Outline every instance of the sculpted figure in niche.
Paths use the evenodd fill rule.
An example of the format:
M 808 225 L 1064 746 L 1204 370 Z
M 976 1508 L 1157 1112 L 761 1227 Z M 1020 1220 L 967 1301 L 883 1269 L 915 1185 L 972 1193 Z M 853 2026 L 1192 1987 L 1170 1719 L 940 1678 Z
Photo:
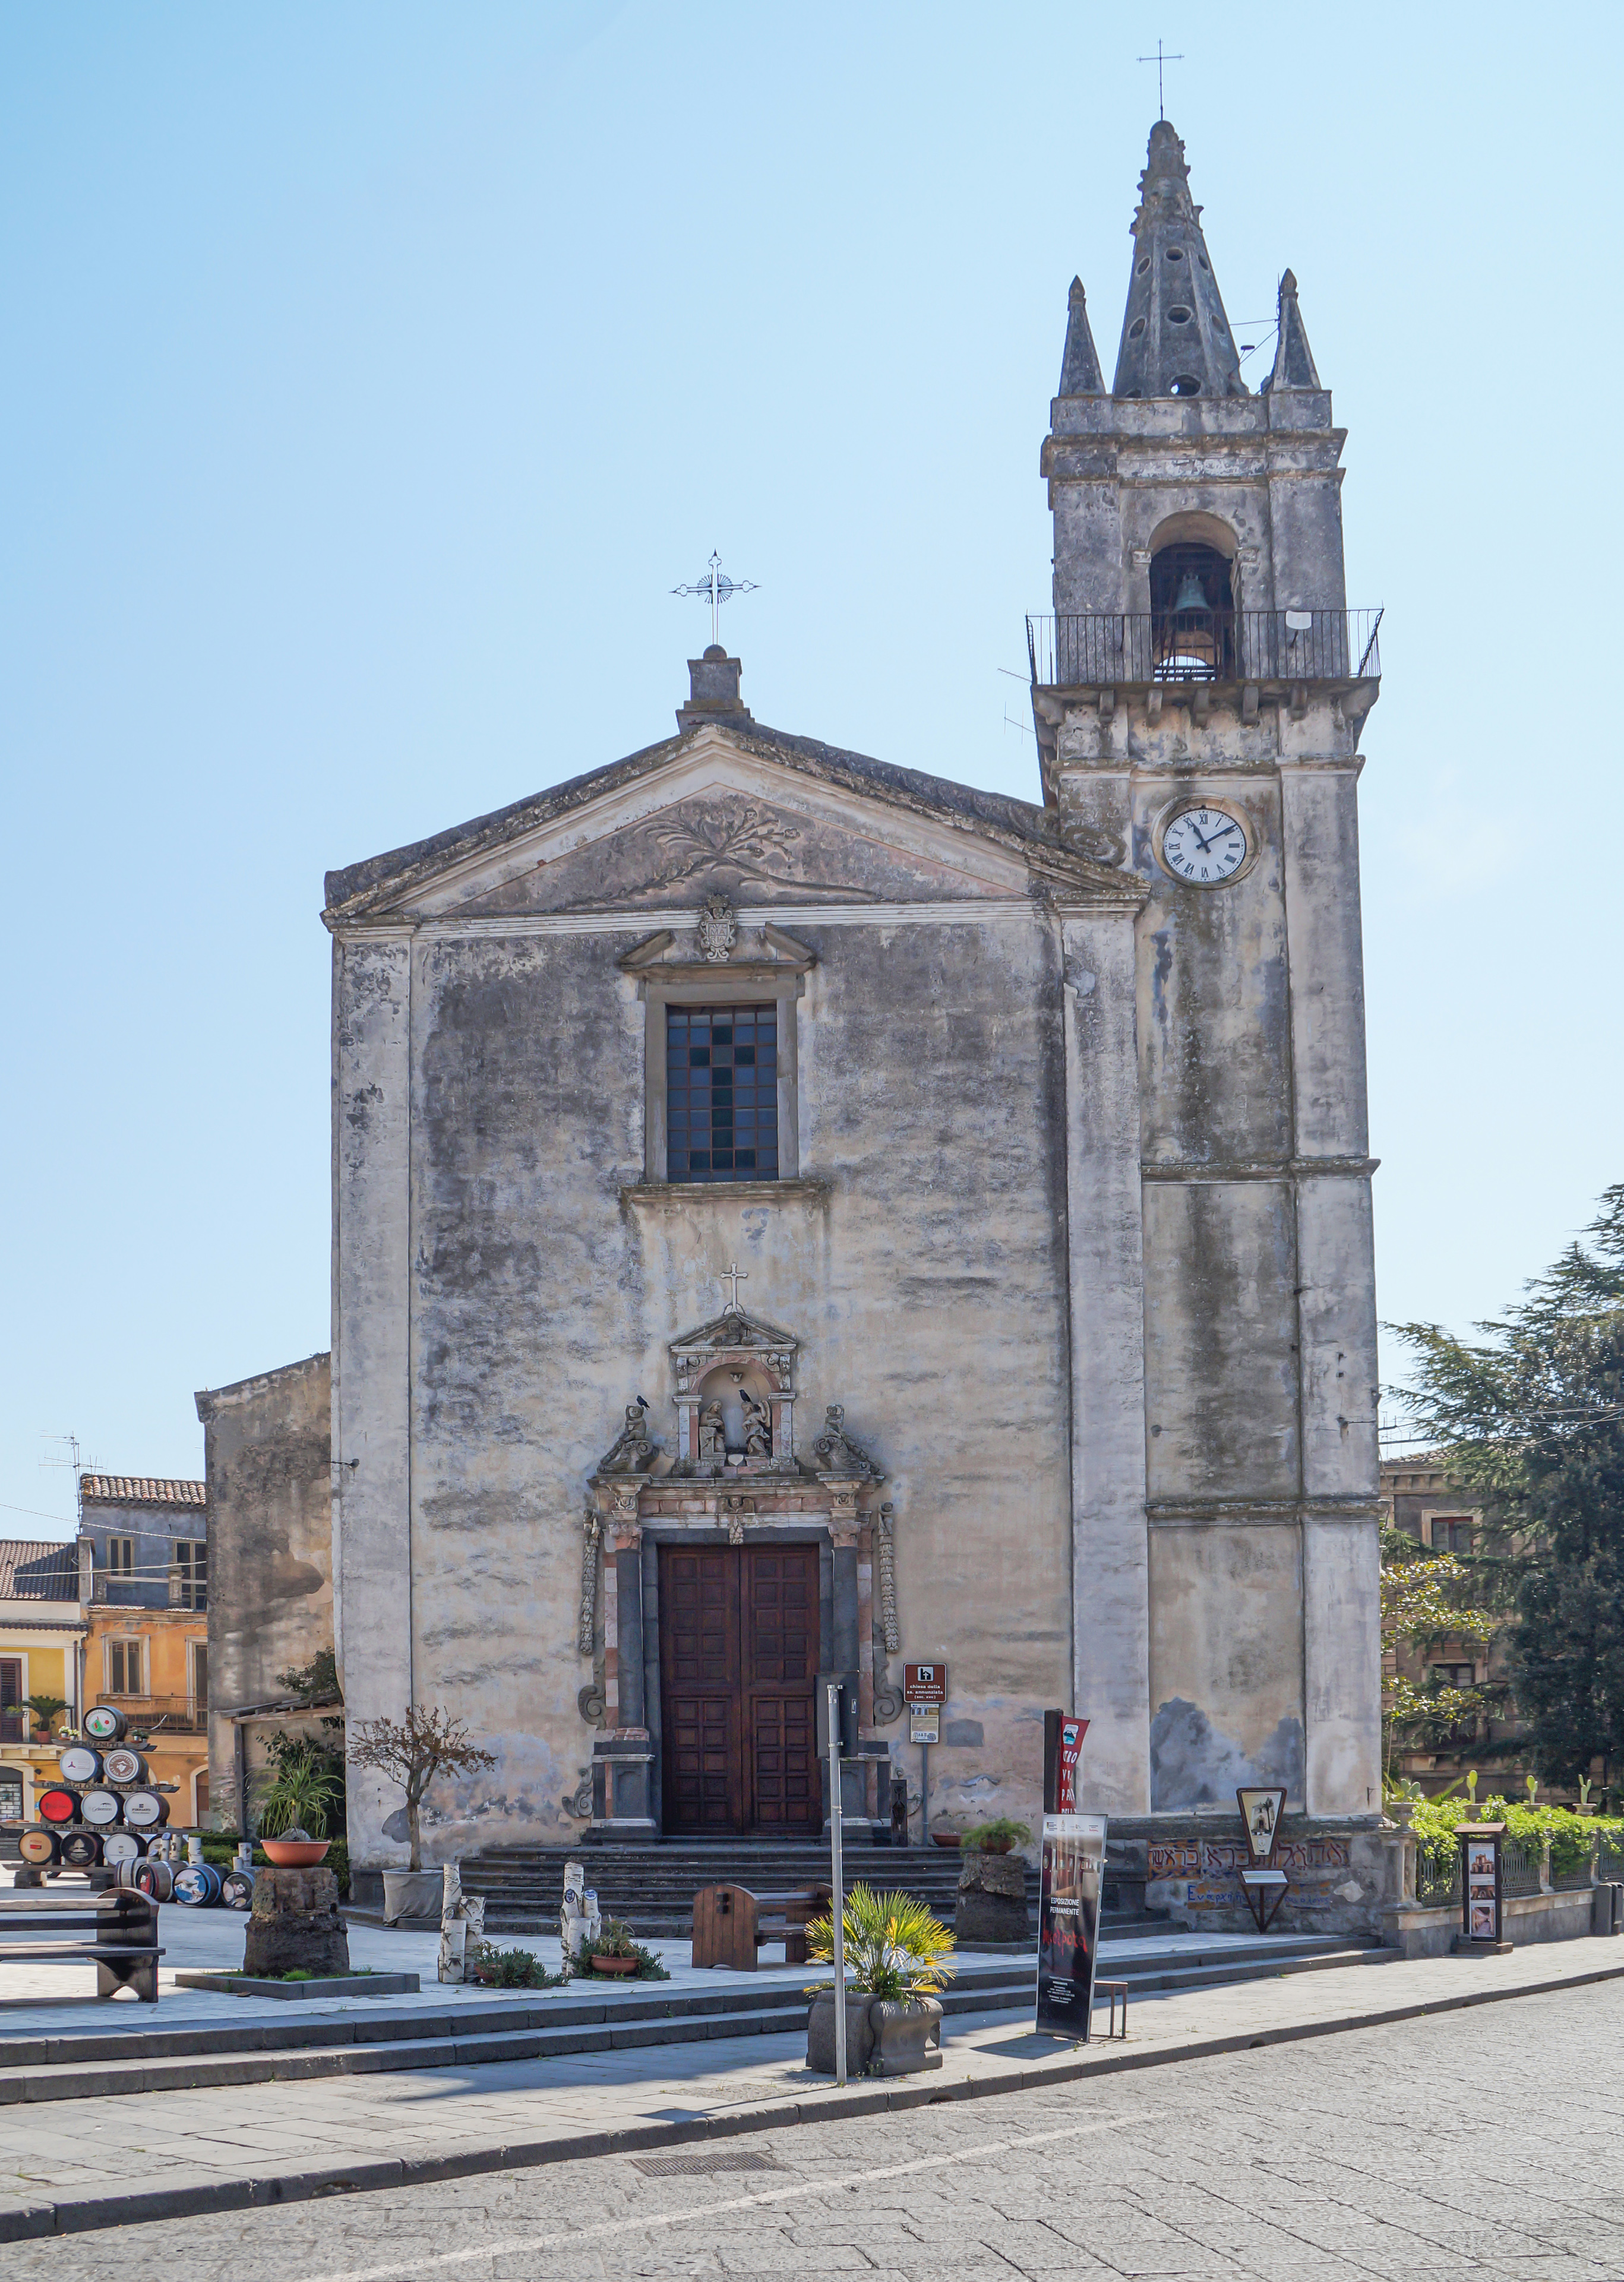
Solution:
M 726 1458 L 724 1409 L 719 1401 L 713 1400 L 703 1406 L 698 1421 L 698 1460 L 701 1464 L 722 1465 Z
M 745 1452 L 747 1455 L 764 1457 L 772 1455 L 772 1430 L 769 1406 L 752 1394 L 748 1387 L 741 1387 L 741 1397 L 743 1422 Z

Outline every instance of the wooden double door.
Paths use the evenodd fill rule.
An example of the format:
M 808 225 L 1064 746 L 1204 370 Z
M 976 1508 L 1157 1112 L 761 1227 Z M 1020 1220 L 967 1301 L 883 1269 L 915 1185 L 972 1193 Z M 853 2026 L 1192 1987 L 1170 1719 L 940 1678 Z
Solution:
M 816 1735 L 815 1688 L 820 1639 L 819 1548 L 815 1543 L 659 1548 L 659 1657 L 661 1678 L 663 1823 L 666 1832 L 695 1834 L 803 1834 L 821 1829 L 822 1808 Z

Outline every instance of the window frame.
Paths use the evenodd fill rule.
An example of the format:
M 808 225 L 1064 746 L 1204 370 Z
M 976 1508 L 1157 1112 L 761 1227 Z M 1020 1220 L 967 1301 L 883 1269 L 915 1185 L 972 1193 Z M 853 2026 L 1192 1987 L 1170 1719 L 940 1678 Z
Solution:
M 136 1539 L 133 1534 L 111 1533 L 104 1540 L 105 1552 L 104 1565 L 108 1575 L 133 1582 L 136 1570 Z M 122 1557 L 115 1557 L 115 1548 Z
M 105 1637 L 104 1667 L 106 1677 L 105 1694 L 111 1696 L 141 1697 L 146 1696 L 146 1642 L 143 1635 L 111 1634 Z M 113 1676 L 114 1649 L 126 1651 L 123 1658 L 127 1679 L 128 1675 L 128 1649 L 136 1649 L 136 1674 L 138 1684 L 134 1687 L 115 1684 Z
M 642 974 L 638 978 L 644 1001 L 645 1061 L 643 1180 L 653 1186 L 724 1196 L 758 1186 L 771 1190 L 800 1177 L 797 1006 L 804 988 L 804 967 L 798 963 L 792 973 L 776 962 L 736 962 L 695 970 L 690 966 Z M 776 1175 L 738 1180 L 672 1183 L 668 1177 L 668 1119 L 666 1014 L 668 1006 L 768 1005 L 776 1008 L 778 1167 Z

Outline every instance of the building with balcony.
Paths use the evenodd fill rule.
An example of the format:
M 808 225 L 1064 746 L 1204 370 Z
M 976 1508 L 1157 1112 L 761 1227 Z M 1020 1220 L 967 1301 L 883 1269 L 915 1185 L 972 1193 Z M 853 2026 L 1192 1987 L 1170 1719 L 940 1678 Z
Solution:
M 187 1826 L 206 1819 L 208 1805 L 207 1502 L 205 1483 L 190 1480 L 87 1473 L 81 1477 L 77 1585 L 83 1615 L 82 1703 L 114 1703 L 148 1739 L 146 1753 L 154 1780 L 177 1786 L 171 1810 L 174 1821 Z

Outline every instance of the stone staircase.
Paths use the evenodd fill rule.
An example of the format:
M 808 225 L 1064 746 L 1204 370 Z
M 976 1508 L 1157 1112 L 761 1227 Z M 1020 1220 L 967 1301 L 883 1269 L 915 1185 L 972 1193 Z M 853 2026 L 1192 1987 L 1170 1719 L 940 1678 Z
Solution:
M 805 1889 L 829 1877 L 829 1846 L 821 1839 L 670 1841 L 661 1844 L 498 1848 L 463 1860 L 463 1889 L 486 1900 L 486 1928 L 490 1936 L 556 1933 L 566 1860 L 582 1859 L 603 1914 L 621 1918 L 643 1939 L 680 1939 L 691 1934 L 693 1895 L 705 1886 L 736 1883 L 763 1895 Z M 935 1847 L 895 1849 L 859 1842 L 843 1850 L 847 1885 L 860 1881 L 882 1890 L 901 1890 L 952 1925 L 960 1864 L 959 1850 Z M 1166 1917 L 1144 1912 L 1142 1883 L 1125 1882 L 1120 1891 L 1108 1871 L 1102 1931 L 1107 1935 L 1137 1928 L 1165 1929 Z M 1026 1876 L 1029 1923 L 1036 1938 L 1037 1878 L 1029 1868 Z

